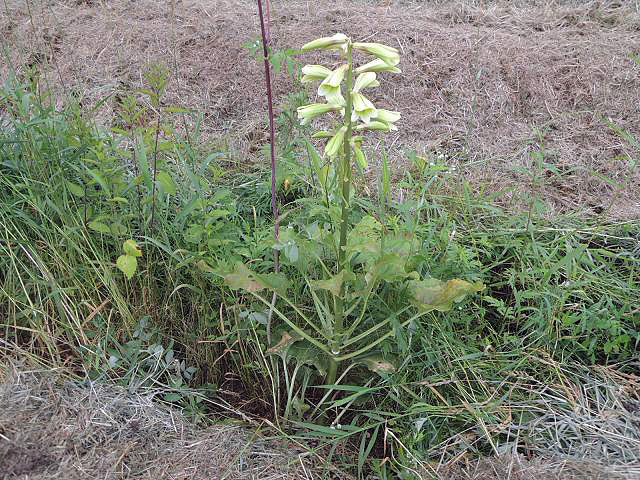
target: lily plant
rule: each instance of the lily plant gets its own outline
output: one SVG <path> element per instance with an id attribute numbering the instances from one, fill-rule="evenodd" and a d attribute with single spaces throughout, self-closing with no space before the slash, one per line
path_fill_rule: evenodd
<path id="1" fill-rule="evenodd" d="M 431 311 L 447 311 L 469 294 L 483 290 L 481 282 L 472 283 L 458 279 L 443 281 L 431 277 L 423 278 L 412 267 L 411 259 L 419 248 L 419 241 L 405 232 L 388 238 L 383 223 L 370 215 L 364 215 L 355 225 L 351 223 L 354 167 L 366 168 L 367 162 L 362 146 L 367 132 L 394 132 L 401 117 L 399 112 L 377 107 L 367 96 L 370 90 L 379 86 L 378 74 L 400 74 L 398 49 L 377 43 L 354 42 L 343 33 L 308 42 L 301 48 L 303 52 L 322 50 L 339 55 L 339 63 L 333 68 L 317 65 L 305 65 L 302 70 L 304 84 L 317 84 L 317 95 L 324 101 L 299 107 L 297 113 L 301 123 L 306 125 L 321 117 L 334 116 L 334 127 L 329 130 L 319 130 L 311 137 L 326 140 L 322 157 L 311 149 L 314 170 L 324 190 L 333 189 L 325 198 L 332 226 L 329 232 L 319 232 L 309 227 L 306 238 L 282 231 L 284 240 L 295 242 L 315 260 L 324 276 L 319 279 L 308 278 L 308 269 L 301 269 L 314 307 L 313 314 L 287 296 L 289 285 L 282 273 L 258 274 L 240 262 L 223 275 L 228 286 L 250 292 L 272 310 L 281 323 L 279 340 L 267 348 L 266 353 L 280 356 L 284 361 L 295 359 L 297 366 L 310 365 L 323 375 L 328 386 L 339 384 L 354 366 L 360 364 L 381 375 L 392 374 L 396 368 L 395 362 L 380 352 L 382 342 L 399 342 L 408 326 Z M 370 301 L 384 284 L 393 284 L 407 300 L 398 311 L 384 316 L 370 307 Z M 277 308 L 258 292 L 264 289 L 274 291 L 285 303 Z M 287 377 L 288 405 L 299 401 L 293 391 L 293 381 Z M 321 253 L 328 244 L 334 253 L 333 261 Z M 358 67 L 354 60 L 355 54 L 366 56 L 366 61 Z"/>

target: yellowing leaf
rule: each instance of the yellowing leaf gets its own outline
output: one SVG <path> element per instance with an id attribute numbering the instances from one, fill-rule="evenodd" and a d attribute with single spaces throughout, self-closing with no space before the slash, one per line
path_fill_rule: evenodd
<path id="1" fill-rule="evenodd" d="M 414 280 L 409 283 L 409 287 L 412 297 L 412 303 L 422 310 L 427 311 L 436 310 L 444 312 L 453 309 L 453 302 L 460 302 L 466 295 L 482 291 L 485 286 L 480 282 L 470 283 L 459 279 L 455 279 L 444 282 L 440 280 L 431 278 L 422 281 Z"/>
<path id="2" fill-rule="evenodd" d="M 123 250 L 125 253 L 127 255 L 135 257 L 141 257 L 142 253 L 138 247 L 135 241 L 130 239 L 130 240 L 125 241 L 123 245 Z"/>
<path id="3" fill-rule="evenodd" d="M 136 270 L 137 266 L 137 261 L 136 257 L 128 255 L 121 255 L 116 262 L 117 267 L 123 272 L 128 279 L 132 278 Z"/>
<path id="4" fill-rule="evenodd" d="M 281 340 L 275 345 L 267 350 L 265 353 L 269 355 L 270 354 L 279 354 L 277 355 L 285 354 L 291 345 L 297 341 L 301 340 L 302 337 L 295 333 L 291 334 L 285 330 L 282 334 Z"/>
<path id="5" fill-rule="evenodd" d="M 390 361 L 384 358 L 381 354 L 374 353 L 355 359 L 354 362 L 364 364 L 370 371 L 381 374 L 390 374 L 395 373 L 396 369 L 395 365 Z"/>

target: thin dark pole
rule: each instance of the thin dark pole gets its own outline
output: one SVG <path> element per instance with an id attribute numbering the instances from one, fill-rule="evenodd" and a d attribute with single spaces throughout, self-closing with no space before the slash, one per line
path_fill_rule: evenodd
<path id="1" fill-rule="evenodd" d="M 275 130 L 274 120 L 271 75 L 271 70 L 269 62 L 269 54 L 268 49 L 270 42 L 270 36 L 268 24 L 265 24 L 265 18 L 263 14 L 262 0 L 257 0 L 260 22 L 262 39 L 264 63 L 268 108 L 270 135 L 271 173 L 271 203 L 274 220 L 274 234 L 275 242 L 278 243 L 279 239 L 279 212 L 277 203 L 276 180 Z M 274 264 L 276 273 L 280 271 L 279 258 L 279 250 L 274 249 Z M 267 340 L 270 345 L 271 342 L 271 322 L 272 310 L 270 310 L 267 328 Z M 270 1 L 266 0 L 267 10 L 267 14 L 269 14 L 270 6 Z M 272 302 L 272 308 L 275 303 L 275 292 Z"/>

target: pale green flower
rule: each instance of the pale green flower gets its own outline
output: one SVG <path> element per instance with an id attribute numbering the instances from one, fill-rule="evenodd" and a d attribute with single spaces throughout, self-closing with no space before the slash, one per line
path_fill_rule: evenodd
<path id="1" fill-rule="evenodd" d="M 388 66 L 394 66 L 398 64 L 400 60 L 400 58 L 398 50 L 392 47 L 376 43 L 365 43 L 355 42 L 353 44 L 353 48 L 375 56 L 384 61 Z"/>
<path id="2" fill-rule="evenodd" d="M 375 120 L 390 124 L 397 122 L 401 117 L 400 113 L 395 111 L 391 111 L 383 109 L 376 109 L 376 114 L 374 118 Z"/>
<path id="3" fill-rule="evenodd" d="M 376 78 L 376 74 L 372 72 L 368 72 L 359 75 L 356 80 L 354 85 L 353 92 L 356 93 L 360 92 L 362 89 L 370 87 L 379 86 L 379 82 L 377 82 Z"/>
<path id="4" fill-rule="evenodd" d="M 321 65 L 305 65 L 302 69 L 303 76 L 301 80 L 302 84 L 309 83 L 316 81 L 322 81 L 326 79 L 332 72 L 331 70 Z"/>
<path id="5" fill-rule="evenodd" d="M 297 108 L 297 113 L 302 125 L 306 125 L 314 118 L 323 114 L 334 111 L 340 110 L 343 108 L 341 105 L 333 104 L 317 103 L 304 106 Z"/>
<path id="6" fill-rule="evenodd" d="M 388 132 L 393 129 L 397 129 L 394 125 L 392 129 L 392 124 L 388 124 L 383 122 L 376 121 L 372 121 L 364 124 L 357 125 L 354 130 L 360 131 L 367 130 Z"/>
<path id="7" fill-rule="evenodd" d="M 330 37 L 325 37 L 317 39 L 306 44 L 302 48 L 303 51 L 307 51 L 317 49 L 337 49 L 345 51 L 347 43 L 350 41 L 348 37 L 342 33 L 338 33 Z"/>
<path id="8" fill-rule="evenodd" d="M 342 95 L 340 86 L 348 69 L 348 65 L 344 64 L 332 71 L 329 76 L 326 77 L 318 87 L 318 94 L 325 97 L 329 103 L 344 105 L 344 99 Z"/>
<path id="9" fill-rule="evenodd" d="M 346 131 L 346 126 L 342 126 L 335 134 L 327 143 L 325 147 L 325 154 L 331 158 L 336 156 L 339 152 L 343 144 L 344 138 Z"/>
<path id="10" fill-rule="evenodd" d="M 380 59 L 376 59 L 359 67 L 354 70 L 354 74 L 360 74 L 368 72 L 382 72 L 401 73 L 401 71 L 398 67 L 388 65 L 386 62 Z"/>
<path id="11" fill-rule="evenodd" d="M 368 100 L 365 96 L 360 93 L 356 92 L 352 94 L 353 107 L 352 122 L 359 118 L 365 123 L 369 123 L 372 117 L 374 117 L 376 113 L 376 109 L 372 102 Z"/>
<path id="12" fill-rule="evenodd" d="M 331 138 L 335 133 L 336 132 L 326 131 L 319 131 L 311 135 L 312 138 Z"/>
<path id="13" fill-rule="evenodd" d="M 362 171 L 369 166 L 365 156 L 361 148 L 362 144 L 363 136 L 353 136 L 351 143 L 353 149 L 354 155 L 354 159 Z"/>

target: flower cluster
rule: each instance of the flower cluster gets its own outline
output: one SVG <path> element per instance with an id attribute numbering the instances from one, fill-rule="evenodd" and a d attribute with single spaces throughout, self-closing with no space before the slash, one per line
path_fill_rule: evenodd
<path id="1" fill-rule="evenodd" d="M 371 130 L 387 132 L 398 128 L 393 124 L 400 119 L 400 113 L 378 108 L 362 93 L 366 89 L 378 86 L 377 73 L 383 72 L 400 73 L 400 69 L 396 67 L 400 60 L 398 49 L 376 43 L 368 43 L 352 42 L 346 35 L 339 33 L 329 37 L 321 38 L 308 43 L 302 47 L 303 52 L 318 49 L 339 51 L 347 62 L 332 70 L 321 65 L 306 65 L 302 70 L 302 83 L 319 82 L 318 95 L 325 98 L 326 103 L 316 103 L 297 108 L 298 117 L 303 125 L 310 123 L 314 118 L 330 112 L 339 112 L 345 118 L 345 124 L 333 132 L 322 131 L 315 134 L 313 138 L 329 138 L 325 148 L 325 154 L 331 158 L 336 156 L 341 150 L 349 125 L 357 132 Z M 362 137 L 354 136 L 349 139 L 357 162 L 362 166 L 367 164 L 361 149 Z M 354 50 L 377 57 L 375 59 L 357 68 L 353 68 L 352 54 Z M 356 76 L 349 94 L 351 102 L 347 102 L 342 93 L 342 83 L 347 75 Z M 345 111 L 348 105 L 351 112 Z"/>

